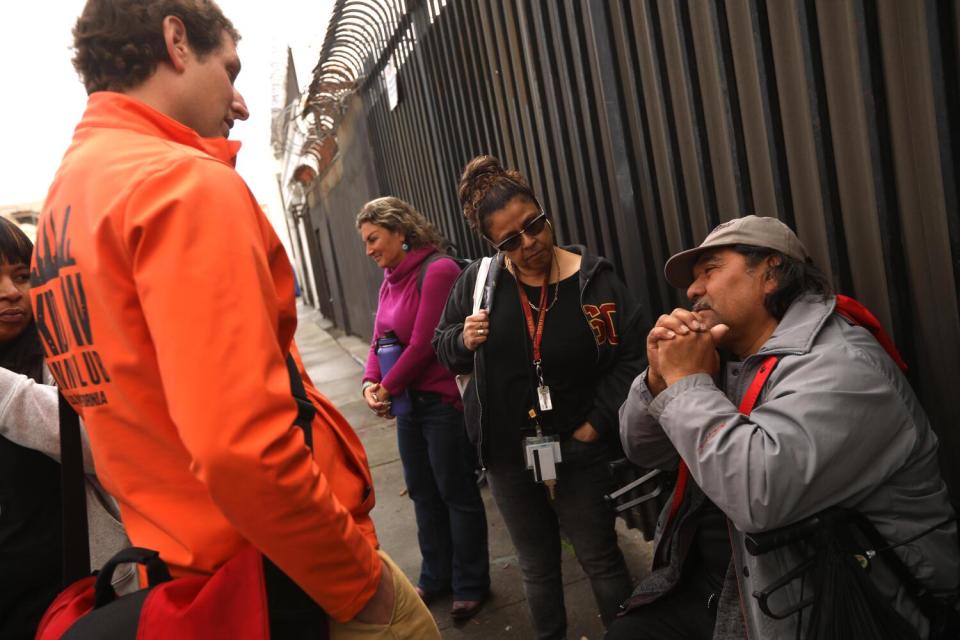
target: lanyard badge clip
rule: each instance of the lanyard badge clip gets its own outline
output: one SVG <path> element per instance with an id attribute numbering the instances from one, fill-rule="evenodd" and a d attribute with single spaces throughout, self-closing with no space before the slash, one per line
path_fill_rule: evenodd
<path id="1" fill-rule="evenodd" d="M 549 386 L 545 384 L 543 377 L 541 365 L 540 361 L 538 359 L 534 364 L 538 382 L 537 393 L 538 403 L 541 411 L 548 411 L 552 410 L 552 400 Z"/>

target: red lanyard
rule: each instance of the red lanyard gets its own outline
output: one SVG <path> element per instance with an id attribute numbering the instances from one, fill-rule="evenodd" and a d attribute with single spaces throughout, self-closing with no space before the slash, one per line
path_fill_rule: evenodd
<path id="1" fill-rule="evenodd" d="M 548 294 L 548 284 L 545 280 L 542 286 L 539 304 L 539 317 L 535 328 L 534 324 L 528 298 L 523 285 L 518 277 L 517 282 L 519 295 L 530 338 L 533 343 L 533 364 L 539 367 L 541 360 L 541 345 L 545 320 L 547 313 L 546 303 Z"/>

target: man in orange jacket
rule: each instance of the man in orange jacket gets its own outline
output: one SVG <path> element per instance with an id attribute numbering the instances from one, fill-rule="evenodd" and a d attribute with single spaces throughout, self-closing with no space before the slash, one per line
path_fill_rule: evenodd
<path id="1" fill-rule="evenodd" d="M 240 70 L 236 30 L 211 0 L 88 0 L 74 30 L 76 67 L 89 93 L 88 106 L 46 198 L 32 270 L 32 297 L 47 361 L 60 387 L 86 423 L 100 481 L 118 501 L 132 543 L 158 550 L 176 575 L 210 574 L 250 543 L 263 552 L 328 614 L 332 638 L 349 638 L 381 628 L 386 637 L 439 638 L 435 623 L 407 580 L 380 550 L 369 513 L 375 501 L 365 451 L 349 425 L 311 383 L 293 346 L 296 317 L 291 264 L 248 188 L 232 167 L 238 144 L 225 141 L 235 115 L 233 82 Z M 314 408 L 312 455 L 295 423 L 297 413 L 284 358 L 292 352 Z"/>

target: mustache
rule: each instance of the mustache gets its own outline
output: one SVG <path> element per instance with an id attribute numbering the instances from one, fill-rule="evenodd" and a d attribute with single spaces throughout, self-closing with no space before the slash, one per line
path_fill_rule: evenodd
<path id="1" fill-rule="evenodd" d="M 697 312 L 710 309 L 711 307 L 709 303 L 701 299 L 695 302 L 692 308 L 692 312 Z"/>

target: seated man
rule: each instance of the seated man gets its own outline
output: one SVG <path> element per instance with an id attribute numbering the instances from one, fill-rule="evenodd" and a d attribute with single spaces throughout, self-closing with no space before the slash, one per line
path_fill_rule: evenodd
<path id="1" fill-rule="evenodd" d="M 776 219 L 749 216 L 717 226 L 698 248 L 674 255 L 664 268 L 668 282 L 687 291 L 693 310 L 678 309 L 661 317 L 646 339 L 649 368 L 636 379 L 620 412 L 622 441 L 630 460 L 643 467 L 674 468 L 680 458 L 679 486 L 659 522 L 652 574 L 642 582 L 624 608 L 628 611 L 610 628 L 607 638 L 795 638 L 811 613 L 776 619 L 763 613 L 755 596 L 808 557 L 796 544 L 754 557 L 745 551 L 745 534 L 781 528 L 837 505 L 865 514 L 891 545 L 924 534 L 895 551 L 913 575 L 936 596 L 955 596 L 960 562 L 953 514 L 937 463 L 937 439 L 920 404 L 895 362 L 868 330 L 839 316 L 827 277 L 814 266 L 794 232 Z M 879 593 L 926 639 L 931 625 L 891 573 L 874 570 L 869 574 Z M 785 611 L 813 593 L 809 575 L 804 584 L 798 579 L 777 593 L 777 610 Z M 752 409 L 743 400 L 749 388 L 762 389 Z M 753 386 L 757 373 L 770 376 Z"/>

